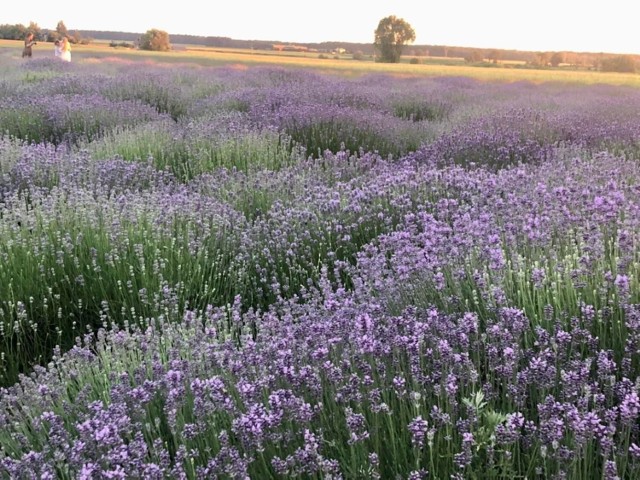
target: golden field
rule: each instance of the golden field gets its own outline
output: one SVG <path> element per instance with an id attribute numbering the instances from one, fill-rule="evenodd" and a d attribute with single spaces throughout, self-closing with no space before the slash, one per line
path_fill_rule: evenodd
<path id="1" fill-rule="evenodd" d="M 463 76 L 485 81 L 495 81 L 514 82 L 519 81 L 594 84 L 600 83 L 617 85 L 640 86 L 640 75 L 633 74 L 564 69 L 540 69 L 518 68 L 513 63 L 505 62 L 499 67 L 489 67 L 466 65 L 462 60 L 427 58 L 425 62 L 418 64 L 410 64 L 407 57 L 399 64 L 376 63 L 367 55 L 364 60 L 354 60 L 347 54 L 336 56 L 326 54 L 327 58 L 319 58 L 319 53 L 307 53 L 228 49 L 189 45 L 180 45 L 170 52 L 152 52 L 111 46 L 105 41 L 96 41 L 88 45 L 73 45 L 73 61 L 89 64 L 96 61 L 105 62 L 139 61 L 173 65 L 209 66 L 228 65 L 244 68 L 256 65 L 269 65 L 296 68 L 316 69 L 322 72 L 350 76 L 378 73 L 406 76 Z M 10 69 L 12 63 L 23 61 L 20 57 L 22 41 L 0 40 L 0 66 Z M 34 49 L 34 58 L 53 57 L 53 44 L 40 42 Z"/>

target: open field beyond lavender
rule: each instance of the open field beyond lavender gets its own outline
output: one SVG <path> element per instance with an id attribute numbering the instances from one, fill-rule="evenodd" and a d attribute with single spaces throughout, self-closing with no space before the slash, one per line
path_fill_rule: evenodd
<path id="1" fill-rule="evenodd" d="M 68 64 L 44 57 L 22 62 L 4 55 L 0 64 L 0 375 L 0 478 L 101 478 L 544 479 L 640 478 L 640 298 L 638 245 L 640 231 L 640 90 L 627 86 L 521 82 L 486 83 L 466 77 L 395 77 L 372 73 L 348 79 L 301 69 L 193 66 L 92 58 Z"/>
<path id="2" fill-rule="evenodd" d="M 516 82 L 551 82 L 576 83 L 581 85 L 602 83 L 640 87 L 640 75 L 625 73 L 579 70 L 572 68 L 518 68 L 518 64 L 505 61 L 491 67 L 469 65 L 462 58 L 423 57 L 420 64 L 411 64 L 409 56 L 397 64 L 379 63 L 368 57 L 364 60 L 354 60 L 352 54 L 335 55 L 328 58 L 319 58 L 317 53 L 280 52 L 260 50 L 248 50 L 205 47 L 193 45 L 182 45 L 169 52 L 155 52 L 117 47 L 110 47 L 107 41 L 83 45 L 74 45 L 72 55 L 75 62 L 108 64 L 114 62 L 130 61 L 153 63 L 160 62 L 174 68 L 227 66 L 232 65 L 236 68 L 263 66 L 291 69 L 308 69 L 319 72 L 350 77 L 375 74 L 384 74 L 404 76 L 463 76 L 485 81 Z M 22 41 L 0 39 L 0 65 L 9 58 L 13 63 L 19 62 L 22 49 Z M 39 43 L 34 49 L 34 59 L 53 58 L 53 43 Z"/>

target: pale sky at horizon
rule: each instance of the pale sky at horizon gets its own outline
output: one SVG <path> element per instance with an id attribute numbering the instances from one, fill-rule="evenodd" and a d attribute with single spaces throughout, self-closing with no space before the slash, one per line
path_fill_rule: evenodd
<path id="1" fill-rule="evenodd" d="M 392 14 L 404 19 L 416 30 L 416 45 L 439 45 L 536 51 L 565 51 L 621 53 L 640 53 L 640 40 L 633 41 L 638 17 L 632 0 L 611 0 L 604 2 L 565 0 L 539 0 L 535 2 L 523 0 L 443 0 L 431 3 L 415 0 L 324 1 L 304 2 L 297 0 L 266 0 L 210 2 L 183 0 L 153 10 L 144 4 L 160 5 L 159 1 L 145 2 L 138 0 L 110 0 L 89 8 L 86 0 L 66 0 L 62 2 L 35 0 L 26 5 L 15 1 L 7 1 L 0 12 L 0 24 L 29 24 L 32 20 L 42 28 L 54 29 L 61 19 L 69 30 L 103 30 L 142 33 L 152 28 L 166 31 L 171 35 L 183 34 L 230 37 L 235 39 L 280 41 L 293 43 L 333 41 L 373 43 L 373 33 L 380 19 Z"/>

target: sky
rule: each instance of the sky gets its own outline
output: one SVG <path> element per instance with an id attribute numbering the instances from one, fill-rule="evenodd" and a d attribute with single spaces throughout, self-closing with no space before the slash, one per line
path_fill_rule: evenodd
<path id="1" fill-rule="evenodd" d="M 88 0 L 66 0 L 62 2 L 33 0 L 26 3 L 7 0 L 0 11 L 0 24 L 29 24 L 32 20 L 42 28 L 54 29 L 61 19 L 69 30 L 103 30 L 142 33 L 154 28 L 173 34 L 227 37 L 246 40 L 264 40 L 297 43 L 314 43 L 328 41 L 371 43 L 379 21 L 386 16 L 394 15 L 407 21 L 416 31 L 416 45 L 439 45 L 536 51 L 560 51 L 626 53 L 640 53 L 640 37 L 636 35 L 637 17 L 634 0 L 435 0 L 312 0 L 179 0 L 171 3 L 145 0 L 112 0 L 96 2 L 90 8 Z"/>

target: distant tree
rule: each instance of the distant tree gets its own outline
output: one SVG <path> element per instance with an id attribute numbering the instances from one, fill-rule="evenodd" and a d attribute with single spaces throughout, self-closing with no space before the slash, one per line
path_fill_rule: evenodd
<path id="1" fill-rule="evenodd" d="M 500 50 L 492 49 L 494 50 L 490 50 L 487 54 L 487 57 L 492 63 L 497 64 L 502 58 L 502 53 Z"/>
<path id="2" fill-rule="evenodd" d="M 551 54 L 548 52 L 540 52 L 536 53 L 531 63 L 536 66 L 542 66 L 540 67 L 548 66 L 550 62 Z"/>
<path id="3" fill-rule="evenodd" d="M 635 73 L 637 67 L 636 62 L 633 56 L 629 55 L 621 55 L 603 59 L 600 64 L 600 69 L 605 72 Z"/>
<path id="4" fill-rule="evenodd" d="M 29 26 L 27 27 L 27 31 L 34 34 L 34 37 L 36 41 L 40 41 L 44 40 L 42 31 L 38 24 L 34 22 L 30 22 Z"/>
<path id="5" fill-rule="evenodd" d="M 398 18 L 392 15 L 384 18 L 380 21 L 375 31 L 374 46 L 378 52 L 377 61 L 388 63 L 399 63 L 404 45 L 415 41 L 415 32 L 409 23 L 407 23 L 404 19 Z"/>
<path id="6" fill-rule="evenodd" d="M 60 21 L 59 21 L 56 27 L 56 31 L 59 37 L 60 38 L 64 37 L 68 37 L 69 35 L 67 28 L 62 20 Z"/>
<path id="7" fill-rule="evenodd" d="M 92 39 L 89 37 L 83 37 L 81 33 L 77 30 L 73 32 L 75 33 L 69 35 L 68 37 L 71 43 L 78 44 L 87 45 L 91 43 Z"/>
<path id="8" fill-rule="evenodd" d="M 478 50 L 471 50 L 464 58 L 465 62 L 470 63 L 478 63 L 483 61 L 484 59 L 484 55 L 482 51 Z"/>
<path id="9" fill-rule="evenodd" d="M 48 33 L 48 41 L 55 41 L 65 37 L 73 44 L 82 42 L 80 36 L 76 30 L 76 34 L 71 34 L 68 30 L 64 22 L 62 20 L 57 23 L 56 30 Z"/>
<path id="10" fill-rule="evenodd" d="M 558 67 L 561 63 L 565 63 L 565 54 L 562 52 L 556 52 L 551 55 L 549 62 L 553 67 Z"/>
<path id="11" fill-rule="evenodd" d="M 588 62 L 588 56 L 584 54 L 580 54 L 573 52 L 564 52 L 564 62 L 562 63 L 567 63 L 575 67 L 585 66 Z"/>
<path id="12" fill-rule="evenodd" d="M 169 34 L 164 31 L 156 29 L 151 29 L 141 36 L 139 45 L 140 49 L 146 50 L 157 51 L 169 51 L 171 48 Z"/>
<path id="13" fill-rule="evenodd" d="M 23 40 L 27 33 L 27 29 L 24 25 L 20 24 L 16 24 L 12 25 L 8 24 L 2 24 L 0 27 L 0 38 L 12 40 Z"/>
<path id="14" fill-rule="evenodd" d="M 60 39 L 61 38 L 57 31 L 53 30 L 48 30 L 47 35 L 47 41 L 52 42 L 54 42 Z"/>

